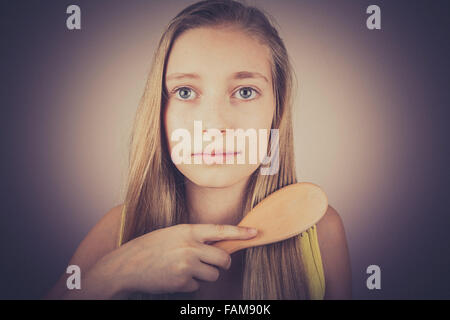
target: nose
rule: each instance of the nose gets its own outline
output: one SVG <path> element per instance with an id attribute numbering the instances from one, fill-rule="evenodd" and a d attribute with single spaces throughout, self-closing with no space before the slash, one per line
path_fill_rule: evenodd
<path id="1" fill-rule="evenodd" d="M 232 114 L 232 110 L 228 104 L 227 105 L 226 95 L 218 93 L 212 94 L 207 98 L 203 99 L 202 104 L 198 110 L 197 119 L 202 121 L 203 129 L 203 133 L 209 129 L 216 129 L 220 130 L 222 134 L 225 134 L 227 128 L 231 128 L 233 116 Z"/>
<path id="2" fill-rule="evenodd" d="M 226 134 L 226 128 L 222 129 L 217 128 L 215 129 L 219 129 L 221 134 L 224 135 Z M 202 132 L 204 134 L 208 132 L 208 129 L 203 129 Z"/>

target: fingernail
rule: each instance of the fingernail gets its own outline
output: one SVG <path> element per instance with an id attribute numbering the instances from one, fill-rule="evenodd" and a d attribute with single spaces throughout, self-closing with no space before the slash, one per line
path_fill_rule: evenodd
<path id="1" fill-rule="evenodd" d="M 258 234 L 257 233 L 257 229 L 253 228 L 248 228 L 247 230 L 249 234 L 254 235 Z"/>

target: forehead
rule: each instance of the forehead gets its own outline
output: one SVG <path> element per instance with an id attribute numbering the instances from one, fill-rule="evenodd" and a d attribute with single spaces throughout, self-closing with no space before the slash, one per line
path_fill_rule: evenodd
<path id="1" fill-rule="evenodd" d="M 218 28 L 207 27 L 203 28 L 197 28 L 189 30 L 180 35 L 175 41 L 169 56 L 166 74 L 177 73 L 197 73 L 206 78 L 209 76 L 227 76 L 231 73 L 242 71 L 258 72 L 264 75 L 270 82 L 271 76 L 271 53 L 269 47 L 263 44 L 255 38 L 248 35 L 242 31 L 235 28 Z"/>

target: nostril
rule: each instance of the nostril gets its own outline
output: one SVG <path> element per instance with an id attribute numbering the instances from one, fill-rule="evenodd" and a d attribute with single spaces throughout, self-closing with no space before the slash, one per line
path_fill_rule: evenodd
<path id="1" fill-rule="evenodd" d="M 226 134 L 226 129 L 219 129 L 220 133 L 222 134 Z M 208 131 L 211 129 L 203 129 L 202 132 L 203 134 L 208 133 Z"/>

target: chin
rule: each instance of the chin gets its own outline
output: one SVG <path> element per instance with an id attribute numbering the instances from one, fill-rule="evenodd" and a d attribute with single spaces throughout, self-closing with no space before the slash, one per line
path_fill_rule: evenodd
<path id="1" fill-rule="evenodd" d="M 258 165 L 225 165 L 221 164 L 205 165 L 204 164 L 200 165 L 189 166 L 191 165 L 177 167 L 183 175 L 193 183 L 201 187 L 219 188 L 223 188 L 231 186 L 239 182 L 243 179 L 249 178 L 252 173 L 258 168 Z"/>

